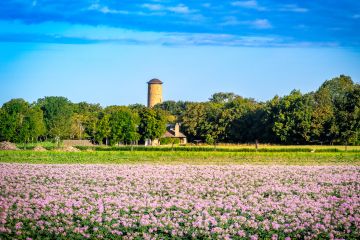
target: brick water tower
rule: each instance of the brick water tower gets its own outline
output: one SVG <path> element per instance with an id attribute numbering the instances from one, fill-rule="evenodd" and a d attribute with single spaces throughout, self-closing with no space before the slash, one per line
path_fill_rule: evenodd
<path id="1" fill-rule="evenodd" d="M 161 80 L 157 79 L 154 78 L 148 82 L 148 107 L 151 108 L 157 104 L 160 103 L 162 103 L 163 100 L 162 95 L 162 86 L 163 82 Z"/>

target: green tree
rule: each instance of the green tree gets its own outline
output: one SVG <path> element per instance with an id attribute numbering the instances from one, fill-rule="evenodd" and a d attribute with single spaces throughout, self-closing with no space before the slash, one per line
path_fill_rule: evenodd
<path id="1" fill-rule="evenodd" d="M 48 137 L 57 139 L 61 139 L 69 137 L 71 132 L 71 119 L 73 112 L 71 102 L 67 98 L 63 97 L 46 97 L 37 101 L 37 106 L 40 107 L 44 114 L 44 119 L 47 131 Z"/>
<path id="2" fill-rule="evenodd" d="M 330 93 L 329 89 L 323 88 L 310 95 L 313 97 L 313 109 L 311 125 L 311 143 L 329 143 L 333 141 L 332 139 L 334 138 L 337 131 L 337 128 L 335 124 L 334 110 Z"/>
<path id="3" fill-rule="evenodd" d="M 104 139 L 105 139 L 105 144 L 108 145 L 109 143 L 109 138 L 111 133 L 111 129 L 109 121 L 110 117 L 110 114 L 105 113 L 101 112 L 99 115 L 99 118 L 96 124 L 94 137 L 95 141 L 101 144 L 102 144 Z"/>
<path id="4" fill-rule="evenodd" d="M 136 112 L 138 112 L 144 108 L 146 108 L 146 106 L 142 104 L 130 104 L 132 105 L 128 105 L 128 107 L 131 111 Z"/>
<path id="5" fill-rule="evenodd" d="M 239 97 L 239 96 L 233 93 L 229 92 L 225 93 L 224 92 L 220 92 L 212 95 L 209 99 L 211 102 L 218 103 L 227 103 L 232 101 L 236 99 L 235 98 Z"/>
<path id="6" fill-rule="evenodd" d="M 155 109 L 161 109 L 165 111 L 171 113 L 169 114 L 176 116 L 179 120 L 180 116 L 185 112 L 187 104 L 191 104 L 191 102 L 183 101 L 177 101 L 167 100 L 169 101 L 165 101 L 154 106 Z"/>
<path id="7" fill-rule="evenodd" d="M 311 104 L 308 102 L 312 99 L 307 95 L 303 95 L 298 91 L 293 90 L 289 95 L 284 97 L 279 100 L 278 104 L 271 109 L 272 119 L 274 119 L 274 123 L 272 127 L 273 133 L 279 138 L 282 143 L 289 144 L 303 144 L 309 142 L 310 138 L 311 122 L 312 111 Z"/>
<path id="8" fill-rule="evenodd" d="M 188 105 L 187 105 L 186 109 L 182 116 L 181 120 L 182 122 L 182 126 L 187 136 L 190 140 L 205 140 L 203 136 L 207 134 L 203 132 L 201 126 L 205 124 L 206 122 L 206 108 L 204 103 L 193 103 Z"/>
<path id="9" fill-rule="evenodd" d="M 73 103 L 72 106 L 73 112 L 76 113 L 84 115 L 86 115 L 90 113 L 98 113 L 102 111 L 102 106 L 101 108 L 100 104 L 93 104 L 85 102 L 80 102 L 78 103 Z"/>
<path id="10" fill-rule="evenodd" d="M 275 134 L 274 133 L 273 128 L 278 116 L 280 113 L 280 106 L 279 108 L 281 98 L 277 95 L 270 100 L 266 102 L 263 109 L 264 109 L 264 116 L 262 120 L 263 126 L 263 135 L 262 135 L 264 142 L 273 143 L 280 143 L 281 141 L 279 137 Z"/>
<path id="11" fill-rule="evenodd" d="M 335 105 L 336 112 L 335 113 L 335 117 L 338 127 L 340 134 L 339 133 L 340 142 L 345 145 L 350 144 L 356 145 L 359 141 L 360 121 L 360 86 L 356 85 L 353 89 L 349 90 L 346 94 L 344 99 L 340 102 L 336 102 Z"/>
<path id="12" fill-rule="evenodd" d="M 26 115 L 29 108 L 29 103 L 22 99 L 13 99 L 3 104 L 2 108 L 1 117 L 0 123 L 1 123 L 0 129 L 1 139 L 4 140 L 16 142 L 20 142 L 22 140 L 20 135 L 19 137 L 19 132 L 22 131 L 22 127 L 24 123 L 24 119 Z"/>
<path id="13" fill-rule="evenodd" d="M 70 138 L 75 139 L 81 139 L 85 138 L 85 139 L 89 137 L 85 130 L 86 123 L 88 122 L 88 117 L 85 112 L 85 114 L 73 113 L 72 117 L 71 118 L 71 123 Z"/>
<path id="14" fill-rule="evenodd" d="M 148 108 L 144 108 L 139 111 L 139 116 L 140 120 L 138 130 L 142 140 L 150 139 L 152 141 L 155 139 L 160 139 L 165 132 L 166 130 L 166 115 L 163 111 L 155 109 Z"/>
<path id="15" fill-rule="evenodd" d="M 125 143 L 131 143 L 138 140 L 139 139 L 139 135 L 137 132 L 138 124 L 138 119 L 137 115 L 131 112 L 131 110 L 125 107 L 124 107 L 112 112 L 110 115 L 109 121 L 110 129 L 110 140 L 111 144 L 115 144 L 120 142 Z"/>
<path id="16" fill-rule="evenodd" d="M 262 109 L 261 110 L 262 105 L 258 103 L 253 99 L 238 97 L 237 96 L 234 100 L 226 104 L 226 118 L 228 122 L 226 131 L 228 134 L 228 141 L 233 142 L 252 142 L 258 140 L 262 138 L 263 130 L 263 124 L 261 124 L 261 119 L 264 115 Z"/>
<path id="17" fill-rule="evenodd" d="M 326 137 L 327 141 L 331 143 L 354 144 L 357 142 L 359 129 L 359 119 L 358 115 L 359 103 L 359 98 L 358 93 L 359 84 L 355 84 L 349 76 L 341 75 L 340 76 L 324 82 L 315 94 L 320 95 L 326 106 L 327 112 L 322 133 L 327 133 L 326 136 L 322 136 L 322 139 Z"/>
<path id="18" fill-rule="evenodd" d="M 210 144 L 214 144 L 218 143 L 221 138 L 225 138 L 222 136 L 225 134 L 226 126 L 227 122 L 226 124 L 225 118 L 222 118 L 223 109 L 223 105 L 217 103 L 209 102 L 205 104 L 205 121 L 201 124 L 203 125 L 199 125 L 202 136 L 206 143 Z"/>
<path id="19" fill-rule="evenodd" d="M 42 111 L 38 108 L 32 106 L 23 99 L 13 99 L 3 105 L 0 112 L 0 139 L 9 141 L 18 142 L 28 142 L 36 140 L 39 136 L 44 134 L 45 130 Z"/>
<path id="20" fill-rule="evenodd" d="M 188 104 L 184 113 L 182 116 L 182 126 L 185 132 L 188 136 L 190 140 L 201 140 L 206 142 L 210 144 L 215 144 L 221 139 L 223 139 L 225 134 L 227 123 L 225 118 L 223 118 L 223 105 L 218 103 L 210 102 L 204 103 L 196 103 Z"/>
<path id="21" fill-rule="evenodd" d="M 103 108 L 98 104 L 91 104 L 84 102 L 79 102 L 81 103 L 72 104 L 72 107 L 74 114 L 72 117 L 71 135 L 75 138 L 82 139 L 86 138 L 87 139 L 91 139 L 95 142 L 96 127 L 99 115 Z"/>
<path id="22" fill-rule="evenodd" d="M 43 113 L 40 108 L 36 107 L 37 106 L 33 106 L 28 109 L 28 110 L 25 116 L 23 125 L 19 134 L 20 137 L 21 135 L 21 141 L 26 142 L 33 142 L 33 141 L 38 139 L 39 136 L 43 136 L 46 132 L 45 125 L 43 117 Z"/>

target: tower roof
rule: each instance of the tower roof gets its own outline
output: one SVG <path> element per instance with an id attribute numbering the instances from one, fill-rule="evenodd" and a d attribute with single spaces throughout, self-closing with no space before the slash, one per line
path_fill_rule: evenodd
<path id="1" fill-rule="evenodd" d="M 150 84 L 162 84 L 164 83 L 160 80 L 156 78 L 152 79 L 147 83 Z"/>

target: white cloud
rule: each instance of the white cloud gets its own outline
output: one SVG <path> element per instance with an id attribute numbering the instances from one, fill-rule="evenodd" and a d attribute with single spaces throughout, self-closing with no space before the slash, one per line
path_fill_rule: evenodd
<path id="1" fill-rule="evenodd" d="M 251 22 L 251 24 L 254 28 L 261 29 L 268 29 L 272 28 L 272 26 L 270 22 L 266 19 L 258 19 L 256 20 Z"/>
<path id="2" fill-rule="evenodd" d="M 247 20 L 241 21 L 237 19 L 237 18 L 233 16 L 230 16 L 223 19 L 225 20 L 219 25 L 224 26 L 234 26 L 241 25 L 250 26 L 251 28 L 262 29 L 269 29 L 273 27 L 269 21 L 270 20 L 264 19 L 258 19 L 251 21 Z"/>
<path id="3" fill-rule="evenodd" d="M 336 47 L 342 44 L 335 42 L 313 42 L 299 41 L 293 38 L 278 36 L 273 34 L 269 35 L 264 34 L 250 35 L 223 34 L 219 33 L 197 33 L 175 32 L 163 32 L 145 31 L 131 30 L 119 27 L 109 27 L 101 25 L 95 26 L 84 25 L 64 23 L 47 23 L 26 25 L 20 22 L 11 22 L 11 29 L 11 36 L 21 36 L 21 38 L 16 38 L 17 41 L 27 41 L 27 39 L 32 39 L 36 36 L 35 41 L 41 42 L 68 43 L 75 41 L 74 44 L 91 43 L 106 43 L 123 44 L 127 45 L 131 44 L 150 45 L 181 46 L 186 46 L 207 45 L 212 46 L 253 47 L 311 47 L 315 46 L 328 47 Z M 52 29 L 45 35 L 42 29 Z M 3 26 L 0 20 L 0 28 Z M 64 33 L 63 29 L 67 29 Z"/>
<path id="4" fill-rule="evenodd" d="M 126 14 L 130 13 L 128 11 L 124 11 L 120 10 L 110 9 L 109 7 L 100 5 L 101 4 L 95 3 L 91 5 L 88 8 L 88 10 L 91 10 L 100 12 L 106 14 Z"/>
<path id="5" fill-rule="evenodd" d="M 189 7 L 184 4 L 179 4 L 175 6 L 166 6 L 159 4 L 142 4 L 141 7 L 144 8 L 145 8 L 151 11 L 164 11 L 176 13 L 183 14 L 188 14 L 192 12 L 194 12 L 189 9 Z"/>
<path id="6" fill-rule="evenodd" d="M 248 0 L 250 1 L 236 1 L 231 3 L 231 5 L 236 6 L 242 7 L 253 8 L 258 6 L 257 1 L 253 0 Z"/>
<path id="7" fill-rule="evenodd" d="M 259 46 L 276 46 L 281 44 L 281 39 L 274 37 L 245 36 L 238 36 L 230 34 L 222 34 L 200 33 L 194 33 L 190 34 L 186 33 L 163 33 L 166 35 L 161 38 L 161 43 L 167 45 L 209 45 L 232 46 L 246 46 L 250 47 Z"/>
<path id="8" fill-rule="evenodd" d="M 160 4 L 142 4 L 141 6 L 144 8 L 146 8 L 153 11 L 159 11 L 164 9 L 164 6 Z"/>
<path id="9" fill-rule="evenodd" d="M 250 0 L 246 1 L 237 1 L 231 2 L 232 7 L 233 6 L 245 8 L 254 9 L 261 11 L 267 10 L 266 9 L 266 8 L 262 6 L 260 6 L 256 0 Z"/>
<path id="10" fill-rule="evenodd" d="M 307 8 L 300 7 L 295 4 L 287 4 L 289 5 L 284 5 L 278 9 L 281 11 L 294 12 L 301 13 L 305 13 L 309 11 Z"/>
<path id="11" fill-rule="evenodd" d="M 190 13 L 190 9 L 185 5 L 184 4 L 180 4 L 174 7 L 169 7 L 168 10 L 172 12 L 186 14 Z"/>

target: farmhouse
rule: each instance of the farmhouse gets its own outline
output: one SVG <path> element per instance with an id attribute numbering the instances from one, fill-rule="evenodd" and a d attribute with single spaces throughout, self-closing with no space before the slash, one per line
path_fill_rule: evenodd
<path id="1" fill-rule="evenodd" d="M 179 123 L 174 124 L 176 125 L 170 124 L 168 124 L 167 129 L 167 130 L 163 136 L 163 138 L 167 138 L 178 139 L 180 144 L 185 144 L 187 143 L 187 139 L 185 135 L 181 132 L 180 131 L 180 127 Z"/>

